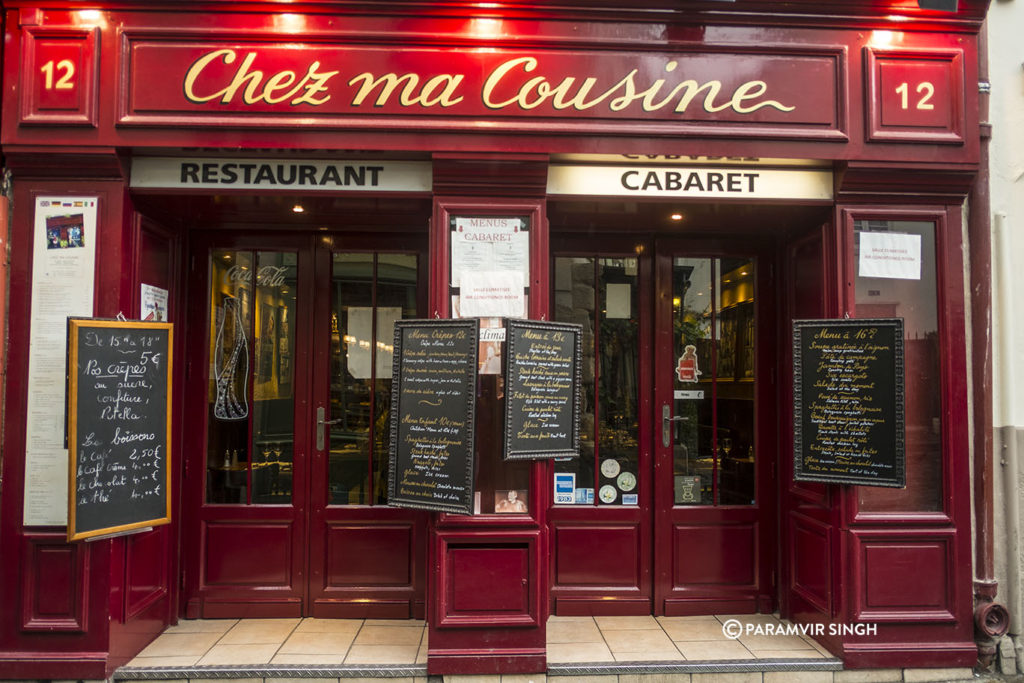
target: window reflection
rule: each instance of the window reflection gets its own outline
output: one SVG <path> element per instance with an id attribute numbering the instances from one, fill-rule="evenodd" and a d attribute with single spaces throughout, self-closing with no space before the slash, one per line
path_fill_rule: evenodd
<path id="1" fill-rule="evenodd" d="M 207 446 L 207 502 L 229 504 L 285 504 L 291 502 L 294 429 L 293 369 L 296 266 L 296 254 L 287 252 L 217 251 L 210 255 L 210 374 Z"/>
<path id="2" fill-rule="evenodd" d="M 904 319 L 906 489 L 858 487 L 861 510 L 883 512 L 940 511 L 942 507 L 941 438 L 941 398 L 935 246 L 935 226 L 932 222 L 910 221 L 855 221 L 854 259 L 857 272 L 855 318 L 884 318 L 899 317 Z M 917 268 L 884 274 L 888 277 L 862 275 L 860 257 L 865 233 L 872 233 L 890 246 L 916 253 Z"/>
<path id="3" fill-rule="evenodd" d="M 755 351 L 754 285 L 755 267 L 751 259 L 677 258 L 673 263 L 673 408 L 670 428 L 672 436 L 674 502 L 678 505 L 749 505 L 755 503 L 754 411 Z"/>
<path id="4" fill-rule="evenodd" d="M 555 259 L 554 317 L 557 321 L 582 324 L 580 458 L 555 463 L 555 472 L 574 476 L 574 504 L 637 505 L 640 485 L 638 441 L 638 312 L 637 305 L 638 263 L 636 258 L 559 257 Z"/>
<path id="5" fill-rule="evenodd" d="M 358 505 L 383 504 L 386 498 L 394 324 L 397 319 L 415 317 L 417 312 L 417 257 L 413 254 L 337 253 L 333 255 L 332 284 L 332 310 L 330 326 L 330 415 L 329 468 L 327 484 L 331 503 Z"/>

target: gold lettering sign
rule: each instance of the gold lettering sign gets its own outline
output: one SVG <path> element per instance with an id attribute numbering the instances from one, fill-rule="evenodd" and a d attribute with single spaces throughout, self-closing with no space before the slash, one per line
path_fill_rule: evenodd
<path id="1" fill-rule="evenodd" d="M 376 74 L 368 70 L 354 75 L 346 81 L 347 90 L 332 80 L 340 70 L 326 70 L 318 59 L 302 67 L 268 72 L 256 68 L 260 53 L 251 50 L 243 55 L 231 48 L 212 50 L 195 60 L 186 72 L 182 89 L 187 100 L 195 105 L 213 102 L 225 105 L 287 104 L 321 106 L 336 97 L 348 96 L 347 106 L 448 108 L 463 102 L 467 93 L 463 92 L 467 78 L 464 73 L 442 73 L 427 77 L 416 72 Z M 543 74 L 541 61 L 535 56 L 509 58 L 484 75 L 478 97 L 485 108 L 498 112 L 509 109 L 529 111 L 545 105 L 555 110 L 587 111 L 601 106 L 615 113 L 637 103 L 644 112 L 671 111 L 680 115 L 697 106 L 708 114 L 729 110 L 743 116 L 767 107 L 788 113 L 796 108 L 767 97 L 768 85 L 764 80 L 749 80 L 730 90 L 719 81 L 671 78 L 680 64 L 673 59 L 664 64 L 665 77 L 644 83 L 636 67 L 614 81 L 587 75 L 550 78 Z M 208 85 L 225 66 L 233 67 L 233 73 L 214 85 Z"/>

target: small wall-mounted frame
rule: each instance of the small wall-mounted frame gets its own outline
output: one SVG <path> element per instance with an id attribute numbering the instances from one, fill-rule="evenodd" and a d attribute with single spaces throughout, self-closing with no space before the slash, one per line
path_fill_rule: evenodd
<path id="1" fill-rule="evenodd" d="M 867 129 L 867 140 L 879 142 L 912 142 L 964 144 L 965 106 L 963 52 L 958 50 L 885 50 L 865 47 L 865 73 Z"/>
<path id="2" fill-rule="evenodd" d="M 97 116 L 99 28 L 86 29 L 26 27 L 21 77 L 19 119 L 21 125 L 56 125 L 97 127 Z"/>

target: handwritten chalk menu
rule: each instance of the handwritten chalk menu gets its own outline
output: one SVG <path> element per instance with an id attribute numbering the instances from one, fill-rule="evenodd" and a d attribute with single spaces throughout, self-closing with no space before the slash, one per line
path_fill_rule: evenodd
<path id="1" fill-rule="evenodd" d="M 68 423 L 69 473 L 68 540 L 76 540 L 162 524 L 170 523 L 170 421 L 172 324 L 72 318 L 68 321 Z"/>
<path id="2" fill-rule="evenodd" d="M 574 457 L 579 455 L 579 407 L 581 340 L 582 329 L 580 325 L 524 320 L 508 320 L 508 355 L 505 418 L 505 459 Z"/>
<path id="3" fill-rule="evenodd" d="M 390 430 L 391 436 L 388 504 L 392 506 L 466 514 L 472 514 L 474 433 L 477 368 L 478 321 L 474 319 L 439 320 L 399 320 L 395 324 L 391 419 Z"/>
<path id="4" fill-rule="evenodd" d="M 845 320 L 799 320 L 793 322 L 795 437 L 794 479 L 800 480 L 894 487 L 905 487 L 904 416 L 904 356 L 902 319 L 849 319 Z"/>

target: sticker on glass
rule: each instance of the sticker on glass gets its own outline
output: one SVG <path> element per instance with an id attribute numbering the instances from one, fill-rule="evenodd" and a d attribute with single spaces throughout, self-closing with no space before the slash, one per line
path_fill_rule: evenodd
<path id="1" fill-rule="evenodd" d="M 617 479 L 617 485 L 620 490 L 626 492 L 632 491 L 636 485 L 636 478 L 634 474 L 630 472 L 622 472 Z"/>
<path id="2" fill-rule="evenodd" d="M 617 460 L 611 459 L 606 459 L 602 461 L 600 468 L 602 475 L 608 478 L 614 478 L 620 473 L 620 465 Z"/>
<path id="3" fill-rule="evenodd" d="M 606 503 L 614 503 L 618 495 L 618 494 L 614 486 L 610 485 L 603 485 L 600 489 L 598 494 L 601 502 Z"/>
<path id="4" fill-rule="evenodd" d="M 697 348 L 693 345 L 685 345 L 684 352 L 678 360 L 676 371 L 678 381 L 683 382 L 698 382 L 698 376 L 702 374 L 698 367 L 698 360 L 695 352 Z"/>

